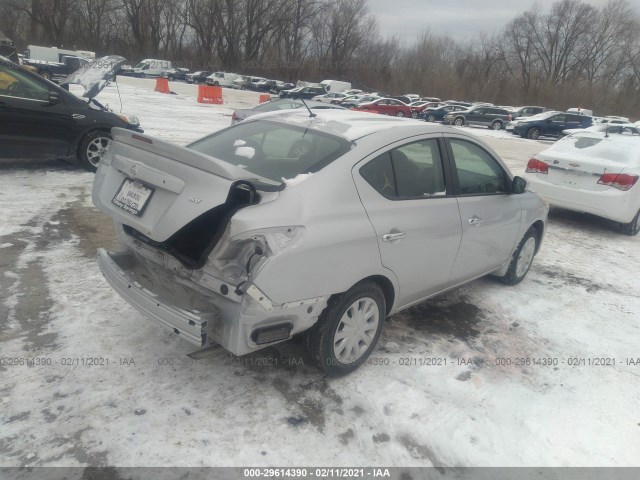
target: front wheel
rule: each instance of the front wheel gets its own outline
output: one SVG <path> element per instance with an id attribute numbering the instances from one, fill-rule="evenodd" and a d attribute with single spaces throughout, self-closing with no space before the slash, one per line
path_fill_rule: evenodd
<path id="1" fill-rule="evenodd" d="M 454 125 L 457 126 L 463 126 L 465 122 L 463 117 L 457 117 L 454 121 Z"/>
<path id="2" fill-rule="evenodd" d="M 501 278 L 504 283 L 508 285 L 514 285 L 520 282 L 525 276 L 529 270 L 538 247 L 539 237 L 537 230 L 531 226 L 516 249 L 513 255 L 506 274 Z"/>
<path id="3" fill-rule="evenodd" d="M 411 115 L 412 117 L 412 118 L 416 119 L 420 116 L 419 115 L 418 113 L 414 111 L 414 113 L 413 111 Z"/>
<path id="4" fill-rule="evenodd" d="M 532 127 L 534 128 L 529 129 L 527 133 L 527 138 L 531 139 L 536 140 L 538 139 L 540 135 L 540 130 L 536 127 Z"/>
<path id="5" fill-rule="evenodd" d="M 636 236 L 640 231 L 640 209 L 634 217 L 631 222 L 622 224 L 620 226 L 622 234 L 623 233 L 630 236 Z"/>
<path id="6" fill-rule="evenodd" d="M 331 300 L 316 324 L 310 331 L 307 337 L 307 344 L 312 357 L 320 368 L 329 376 L 340 376 L 350 373 L 364 363 L 375 347 L 377 343 L 381 333 L 386 311 L 385 298 L 379 286 L 372 282 L 363 282 L 352 287 L 349 291 Z"/>
<path id="7" fill-rule="evenodd" d="M 37 73 L 44 78 L 48 80 L 51 80 L 52 78 L 52 74 L 48 71 L 44 70 Z"/>
<path id="8" fill-rule="evenodd" d="M 426 121 L 430 122 L 434 122 L 436 121 L 436 117 L 433 115 L 431 114 L 427 116 Z"/>
<path id="9" fill-rule="evenodd" d="M 97 170 L 100 161 L 106 152 L 112 140 L 111 136 L 108 132 L 98 131 L 94 131 L 85 136 L 80 143 L 77 156 L 79 165 L 88 171 L 93 172 Z"/>
<path id="10" fill-rule="evenodd" d="M 400 111 L 399 110 L 396 114 L 396 117 L 402 118 L 406 116 L 405 115 L 404 112 Z"/>
<path id="11" fill-rule="evenodd" d="M 498 121 L 494 121 L 491 125 L 490 129 L 491 128 L 493 130 L 501 130 L 502 128 L 502 122 Z"/>

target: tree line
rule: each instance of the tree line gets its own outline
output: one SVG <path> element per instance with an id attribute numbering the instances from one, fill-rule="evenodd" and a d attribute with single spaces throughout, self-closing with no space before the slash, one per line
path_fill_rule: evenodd
<path id="1" fill-rule="evenodd" d="M 487 101 L 503 105 L 537 104 L 560 109 L 578 106 L 593 109 L 600 115 L 617 114 L 636 118 L 640 116 L 640 14 L 625 0 L 609 0 L 596 7 L 581 0 L 559 0 L 546 11 L 538 4 L 514 18 L 499 31 L 479 34 L 474 39 L 463 41 L 425 31 L 410 43 L 380 35 L 377 17 L 369 12 L 366 0 L 0 0 L 0 29 L 21 48 L 34 44 L 96 51 L 98 55 L 119 53 L 134 62 L 143 58 L 163 58 L 190 69 L 224 70 L 292 81 L 331 78 L 351 81 L 354 86 L 392 93 L 415 93 L 437 97 Z"/>

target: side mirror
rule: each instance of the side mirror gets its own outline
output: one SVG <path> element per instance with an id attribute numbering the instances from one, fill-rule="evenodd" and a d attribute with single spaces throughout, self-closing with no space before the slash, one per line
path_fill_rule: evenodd
<path id="1" fill-rule="evenodd" d="M 54 105 L 58 103 L 59 103 L 60 99 L 59 94 L 56 92 L 51 91 L 49 94 L 48 100 L 50 105 Z"/>
<path id="2" fill-rule="evenodd" d="M 517 176 L 515 176 L 512 181 L 511 188 L 511 193 L 514 194 L 520 194 L 524 193 L 526 188 L 527 184 L 526 180 L 521 177 Z"/>

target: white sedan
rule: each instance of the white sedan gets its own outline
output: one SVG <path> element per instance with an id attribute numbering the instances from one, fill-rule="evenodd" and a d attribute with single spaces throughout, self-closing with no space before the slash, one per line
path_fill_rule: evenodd
<path id="1" fill-rule="evenodd" d="M 640 174 L 640 129 L 633 127 L 625 127 L 621 133 L 592 132 L 581 132 L 570 135 L 558 141 L 550 147 L 531 158 L 527 164 L 525 176 L 531 189 L 537 192 L 552 205 L 570 210 L 586 212 L 618 222 L 623 233 L 635 236 L 640 230 L 640 185 L 637 185 Z"/>

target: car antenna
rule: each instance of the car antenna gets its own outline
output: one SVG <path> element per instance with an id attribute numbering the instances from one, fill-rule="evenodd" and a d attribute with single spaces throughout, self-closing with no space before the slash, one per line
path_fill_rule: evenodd
<path id="1" fill-rule="evenodd" d="M 116 84 L 118 94 L 120 102 L 120 113 L 122 113 L 122 101 L 119 89 L 119 85 L 117 80 L 117 76 L 114 72 L 114 81 Z"/>
<path id="2" fill-rule="evenodd" d="M 312 112 L 306 103 L 303 97 L 300 97 L 300 99 L 309 112 L 309 116 L 312 118 L 316 117 L 316 114 Z"/>

